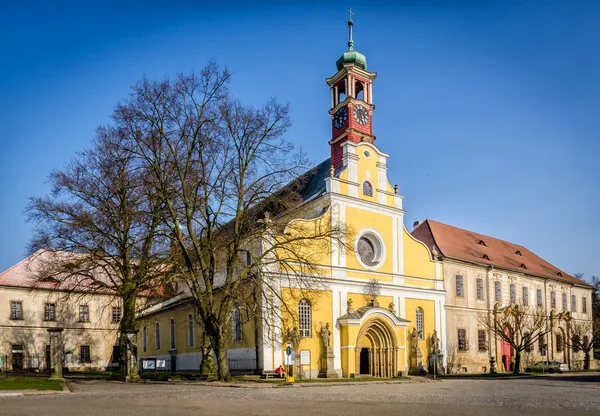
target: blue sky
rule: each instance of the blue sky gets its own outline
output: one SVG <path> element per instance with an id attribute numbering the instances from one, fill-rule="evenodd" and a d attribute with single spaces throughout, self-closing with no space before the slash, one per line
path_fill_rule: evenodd
<path id="1" fill-rule="evenodd" d="M 600 275 L 600 268 L 594 254 L 598 249 L 600 182 L 600 77 L 600 4 L 592 1 L 505 1 L 291 2 L 178 2 L 160 2 L 84 2 L 14 2 L 0 10 L 0 92 L 0 196 L 0 269 L 4 270 L 24 257 L 31 230 L 23 212 L 29 197 L 47 194 L 49 171 L 60 168 L 79 150 L 88 146 L 97 126 L 108 122 L 114 105 L 128 95 L 129 87 L 144 75 L 156 79 L 202 68 L 211 58 L 234 73 L 232 90 L 243 102 L 259 105 L 272 96 L 291 105 L 293 126 L 287 137 L 306 151 L 316 164 L 329 156 L 329 92 L 324 79 L 335 72 L 335 60 L 346 50 L 348 6 L 355 10 L 354 47 L 367 56 L 369 69 L 379 73 L 374 85 L 376 144 L 390 155 L 388 176 L 404 196 L 407 228 L 416 219 L 429 218 L 524 245 L 565 271 Z"/>

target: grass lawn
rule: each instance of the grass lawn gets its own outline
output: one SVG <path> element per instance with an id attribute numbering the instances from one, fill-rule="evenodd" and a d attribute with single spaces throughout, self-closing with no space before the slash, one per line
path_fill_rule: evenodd
<path id="1" fill-rule="evenodd" d="M 46 378 L 0 378 L 0 390 L 57 390 L 59 391 L 63 389 L 62 382 L 57 380 L 50 380 Z"/>

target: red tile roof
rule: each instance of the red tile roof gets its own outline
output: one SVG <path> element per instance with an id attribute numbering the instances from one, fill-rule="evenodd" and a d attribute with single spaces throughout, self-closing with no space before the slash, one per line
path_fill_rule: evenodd
<path id="1" fill-rule="evenodd" d="M 416 238 L 423 242 L 431 249 L 435 246 L 437 250 L 442 256 L 501 268 L 581 286 L 591 287 L 587 282 L 574 277 L 559 269 L 530 251 L 526 247 L 445 224 L 430 220 L 426 220 L 415 228 L 411 234 Z"/>
<path id="2" fill-rule="evenodd" d="M 0 286 L 44 289 L 57 290 L 71 290 L 79 292 L 91 292 L 112 293 L 107 289 L 100 290 L 96 287 L 91 287 L 86 279 L 74 277 L 61 278 L 57 276 L 58 280 L 51 277 L 44 279 L 44 271 L 53 260 L 62 260 L 71 258 L 74 256 L 82 256 L 83 254 L 70 253 L 57 251 L 44 250 L 40 250 L 24 259 L 0 274 Z M 107 283 L 111 282 L 105 278 Z"/>

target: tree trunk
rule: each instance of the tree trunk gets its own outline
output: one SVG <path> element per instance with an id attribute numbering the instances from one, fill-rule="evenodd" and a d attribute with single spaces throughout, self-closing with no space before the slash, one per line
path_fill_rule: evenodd
<path id="1" fill-rule="evenodd" d="M 213 338 L 213 349 L 214 349 L 217 361 L 217 376 L 220 381 L 228 381 L 231 379 L 228 362 L 227 354 L 228 346 L 223 336 L 220 334 Z"/>
<path id="2" fill-rule="evenodd" d="M 589 350 L 585 350 L 584 367 L 585 370 L 589 370 L 590 368 L 590 350 L 588 349 Z"/>
<path id="3" fill-rule="evenodd" d="M 516 350 L 515 353 L 515 360 L 514 365 L 513 372 L 514 376 L 519 374 L 521 357 L 521 351 Z"/>
<path id="4" fill-rule="evenodd" d="M 136 305 L 136 298 L 135 294 L 123 296 L 123 312 L 120 324 L 119 349 L 120 353 L 119 364 L 124 381 L 135 380 L 139 378 L 137 362 L 137 345 L 129 345 L 131 344 L 128 340 L 128 333 L 136 331 L 135 321 Z"/>
<path id="5" fill-rule="evenodd" d="M 214 316 L 212 316 L 205 320 L 205 328 L 206 334 L 210 340 L 212 349 L 215 353 L 217 364 L 217 376 L 220 381 L 229 381 L 231 377 L 230 375 L 227 354 L 229 344 L 227 341 L 227 336 L 228 332 L 224 330 L 223 326 L 219 320 Z"/>

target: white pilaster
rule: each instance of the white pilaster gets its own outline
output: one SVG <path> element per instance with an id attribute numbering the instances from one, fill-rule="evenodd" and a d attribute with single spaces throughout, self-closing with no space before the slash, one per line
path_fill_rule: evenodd
<path id="1" fill-rule="evenodd" d="M 333 334 L 334 356 L 334 369 L 341 370 L 341 349 L 340 326 L 337 319 L 340 317 L 340 291 L 336 290 L 332 290 L 332 315 L 333 320 L 332 324 Z"/>

